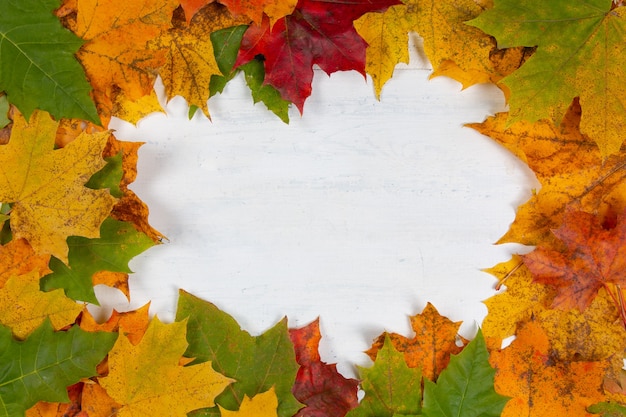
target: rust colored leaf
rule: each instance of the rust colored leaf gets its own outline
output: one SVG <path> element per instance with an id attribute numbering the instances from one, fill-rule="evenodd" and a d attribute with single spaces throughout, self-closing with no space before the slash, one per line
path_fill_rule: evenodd
<path id="1" fill-rule="evenodd" d="M 184 12 L 185 18 L 188 25 L 191 20 L 200 9 L 209 4 L 214 2 L 216 0 L 180 0 L 180 5 Z"/>
<path id="2" fill-rule="evenodd" d="M 499 394 L 512 397 L 503 410 L 502 417 L 517 417 L 522 416 L 545 417 L 561 416 L 576 417 L 590 417 L 585 408 L 605 399 L 602 388 L 605 371 L 610 365 L 603 361 L 595 362 L 581 361 L 573 362 L 556 360 L 551 354 L 551 345 L 545 332 L 537 322 L 529 321 L 518 330 L 516 339 L 507 348 L 491 353 L 490 364 L 496 369 L 495 388 Z"/>
<path id="3" fill-rule="evenodd" d="M 117 416 L 118 411 L 122 408 L 122 405 L 116 402 L 107 394 L 106 390 L 96 383 L 86 383 L 83 389 L 81 407 L 88 415 L 88 417 L 106 417 Z"/>
<path id="4" fill-rule="evenodd" d="M 32 248 L 25 239 L 14 239 L 5 245 L 0 245 L 0 288 L 4 286 L 6 282 L 10 277 L 26 274 L 36 270 L 39 278 L 51 272 L 48 266 L 50 255 L 40 255 L 35 253 Z"/>
<path id="5" fill-rule="evenodd" d="M 411 317 L 411 325 L 415 333 L 414 337 L 410 338 L 394 333 L 390 334 L 384 333 L 375 340 L 372 346 L 366 353 L 374 360 L 379 349 L 383 346 L 385 338 L 388 334 L 395 349 L 403 353 L 408 366 L 413 368 L 420 367 L 422 371 L 422 375 L 434 382 L 440 372 L 446 367 L 452 354 L 457 354 L 462 350 L 462 346 L 457 346 L 458 330 L 462 322 L 453 322 L 440 314 L 432 304 L 428 303 L 421 314 Z"/>
<path id="6" fill-rule="evenodd" d="M 289 330 L 289 334 L 295 349 L 296 360 L 300 366 L 293 389 L 294 396 L 302 403 L 307 405 L 296 414 L 297 417 L 315 417 L 323 415 L 341 417 L 358 405 L 357 393 L 358 387 L 358 381 L 353 379 L 347 379 L 338 373 L 335 364 L 327 364 L 321 361 L 318 350 L 319 342 L 321 338 L 319 327 L 319 318 L 310 324 L 302 328 Z"/>
<path id="7" fill-rule="evenodd" d="M 552 304 L 556 308 L 563 309 L 578 308 L 581 312 L 590 305 L 600 289 L 608 284 L 626 285 L 626 211 L 622 212 L 617 219 L 615 227 L 608 229 L 604 227 L 600 218 L 589 213 L 578 211 L 569 211 L 562 217 L 563 225 L 552 232 L 565 245 L 565 249 L 557 250 L 540 246 L 534 251 L 523 257 L 524 262 L 532 274 L 535 281 L 552 286 L 557 292 Z"/>
<path id="8" fill-rule="evenodd" d="M 143 336 L 150 322 L 149 313 L 149 303 L 136 310 L 121 313 L 114 310 L 110 318 L 105 323 L 98 323 L 88 310 L 84 311 L 81 317 L 80 324 L 81 329 L 92 332 L 102 331 L 107 332 L 119 332 L 121 328 L 124 334 L 133 345 L 137 345 Z"/>
<path id="9" fill-rule="evenodd" d="M 541 184 L 541 190 L 534 193 L 530 200 L 519 208 L 515 220 L 506 234 L 497 243 L 517 242 L 527 245 L 559 245 L 551 230 L 559 227 L 563 222 L 563 217 L 568 208 L 604 215 L 610 207 L 617 212 L 623 211 L 626 207 L 626 148 L 603 161 L 599 150 L 594 142 L 580 132 L 579 127 L 581 112 L 580 107 L 576 101 L 568 111 L 561 126 L 554 126 L 550 121 L 540 121 L 533 124 L 526 122 L 519 122 L 506 127 L 507 113 L 501 113 L 488 119 L 481 124 L 471 124 L 470 126 L 500 143 L 525 162 L 533 170 Z"/>

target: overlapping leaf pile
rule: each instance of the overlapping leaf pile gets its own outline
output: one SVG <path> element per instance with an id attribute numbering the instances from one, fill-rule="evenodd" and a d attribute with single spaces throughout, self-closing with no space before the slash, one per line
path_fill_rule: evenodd
<path id="1" fill-rule="evenodd" d="M 621 1 L 513 0 L 387 0 L 324 1 L 318 0 L 133 0 L 5 0 L 0 15 L 0 339 L 0 416 L 109 416 L 113 415 L 274 416 L 553 416 L 626 415 L 626 375 L 622 369 L 626 342 L 626 181 L 624 137 L 626 97 L 623 63 L 626 56 L 624 9 Z M 374 362 L 372 368 L 359 369 L 360 381 L 343 378 L 333 365 L 323 363 L 317 351 L 320 335 L 317 321 L 302 329 L 289 330 L 285 319 L 260 336 L 252 337 L 214 306 L 181 290 L 176 321 L 168 325 L 148 316 L 148 306 L 133 312 L 113 314 L 106 323 L 97 323 L 83 304 L 96 302 L 93 285 L 106 284 L 128 294 L 128 261 L 164 238 L 148 224 L 148 209 L 127 186 L 135 180 L 138 144 L 121 142 L 105 129 L 112 115 L 133 122 L 160 107 L 152 86 L 159 75 L 169 98 L 180 94 L 189 102 L 191 116 L 198 110 L 209 116 L 208 98 L 221 92 L 231 79 L 243 71 L 254 102 L 261 101 L 286 123 L 291 103 L 303 113 L 316 65 L 326 72 L 354 70 L 371 76 L 378 97 L 398 62 L 406 62 L 408 35 L 412 30 L 421 35 L 436 76 L 450 76 L 466 86 L 491 81 L 503 89 L 511 109 L 472 127 L 506 147 L 534 171 L 542 186 L 518 211 L 514 223 L 499 241 L 536 246 L 536 250 L 489 269 L 504 289 L 486 301 L 489 311 L 476 338 L 468 343 L 457 335 L 458 325 L 441 316 L 431 305 L 411 319 L 414 337 L 383 333 L 367 352 Z M 504 348 L 503 341 L 513 335 L 516 339 Z M 365 394 L 357 401 L 358 386 Z"/>

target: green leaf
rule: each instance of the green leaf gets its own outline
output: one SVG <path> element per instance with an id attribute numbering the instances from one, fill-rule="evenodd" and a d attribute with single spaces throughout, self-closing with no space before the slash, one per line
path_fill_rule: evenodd
<path id="1" fill-rule="evenodd" d="M 290 102 L 283 99 L 278 91 L 273 87 L 269 85 L 263 84 L 265 76 L 264 64 L 260 60 L 254 59 L 253 60 L 239 67 L 244 73 L 247 84 L 251 90 L 254 103 L 263 102 L 269 110 L 276 114 L 284 123 L 289 123 L 288 111 Z"/>
<path id="2" fill-rule="evenodd" d="M 475 339 L 467 345 L 459 355 L 453 355 L 447 368 L 443 370 L 439 376 L 436 384 L 425 378 L 423 413 L 424 417 L 450 417 L 454 416 L 473 417 L 495 417 L 500 416 L 503 409 L 509 398 L 497 394 L 494 389 L 494 380 L 495 370 L 488 364 L 489 355 L 480 329 Z"/>
<path id="3" fill-rule="evenodd" d="M 87 187 L 93 189 L 103 189 L 108 188 L 111 195 L 117 198 L 121 198 L 123 195 L 120 185 L 123 175 L 123 169 L 122 165 L 123 161 L 123 153 L 121 150 L 118 154 L 112 157 L 105 158 L 107 164 L 99 171 L 94 174 L 85 185 Z"/>
<path id="4" fill-rule="evenodd" d="M 89 95 L 91 87 L 87 81 L 83 69 L 73 54 L 82 46 L 83 41 L 61 25 L 52 12 L 59 7 L 59 0 L 40 0 L 36 1 L 14 0 L 4 0 L 2 4 L 2 12 L 0 16 L 0 90 L 4 90 L 7 94 L 9 102 L 15 104 L 28 120 L 32 112 L 36 109 L 46 110 L 56 118 L 78 118 L 100 123 L 96 108 Z"/>
<path id="5" fill-rule="evenodd" d="M 503 79 L 503 83 L 510 89 L 510 123 L 522 120 L 533 122 L 542 119 L 552 119 L 558 126 L 575 96 L 579 97 L 583 110 L 580 130 L 597 142 L 604 156 L 618 152 L 624 139 L 623 128 L 626 123 L 626 95 L 622 94 L 626 79 L 622 64 L 626 58 L 626 44 L 623 39 L 626 28 L 626 8 L 620 7 L 612 10 L 612 0 L 590 0 L 586 1 L 548 0 L 496 0 L 493 7 L 467 23 L 481 29 L 496 38 L 499 48 L 519 46 L 537 47 L 536 52 L 522 67 Z"/>
<path id="6" fill-rule="evenodd" d="M 212 75 L 209 88 L 211 97 L 218 93 L 222 93 L 225 86 L 239 71 L 233 71 L 233 67 L 237 56 L 242 38 L 244 33 L 248 28 L 247 24 L 215 31 L 211 33 L 210 37 L 214 50 L 214 54 L 218 67 L 223 74 L 222 76 Z"/>
<path id="7" fill-rule="evenodd" d="M 0 245 L 4 245 L 12 240 L 12 233 L 10 227 L 10 218 L 9 213 L 11 209 L 11 205 L 6 203 L 0 203 Z"/>
<path id="8" fill-rule="evenodd" d="M 361 387 L 365 393 L 364 399 L 360 402 L 359 406 L 348 413 L 345 417 L 381 417 L 412 416 L 420 414 L 421 396 L 421 383 L 422 377 L 420 368 L 409 368 L 404 359 L 404 354 L 396 350 L 388 336 L 386 336 L 383 347 L 378 351 L 374 365 L 370 368 L 360 368 L 359 372 L 362 380 Z"/>
<path id="9" fill-rule="evenodd" d="M 602 402 L 589 406 L 587 410 L 591 413 L 599 414 L 603 417 L 626 417 L 626 406 L 610 402 Z"/>
<path id="10" fill-rule="evenodd" d="M 71 298 L 96 304 L 98 303 L 93 290 L 92 278 L 93 274 L 99 271 L 105 271 L 131 273 L 127 263 L 134 257 L 151 247 L 155 244 L 147 235 L 138 231 L 129 223 L 107 218 L 103 223 L 100 230 L 100 238 L 91 239 L 77 236 L 72 236 L 67 239 L 69 250 L 69 266 L 56 258 L 52 257 L 48 267 L 54 272 L 41 278 L 41 289 L 47 291 L 63 287 L 67 296 Z"/>
<path id="11" fill-rule="evenodd" d="M 0 417 L 13 417 L 23 415 L 25 411 L 39 401 L 58 402 L 69 402 L 66 387 L 75 383 L 81 379 L 97 375 L 96 365 L 101 362 L 113 345 L 117 337 L 116 333 L 99 333 L 85 332 L 75 325 L 66 332 L 54 332 L 51 323 L 47 320 L 24 341 L 18 341 L 12 338 L 10 330 L 0 325 Z"/>
<path id="12" fill-rule="evenodd" d="M 254 337 L 242 330 L 235 320 L 212 304 L 181 290 L 179 298 L 176 321 L 181 321 L 188 317 L 188 327 L 187 339 L 190 344 L 184 356 L 196 358 L 195 363 L 210 361 L 216 371 L 237 381 L 226 389 L 215 401 L 225 409 L 236 411 L 245 395 L 251 398 L 255 395 L 267 391 L 273 386 L 280 403 L 277 411 L 279 417 L 292 417 L 302 406 L 291 393 L 299 366 L 296 361 L 294 349 L 289 337 L 286 318 L 279 322 L 275 326 L 258 337 Z M 189 415 L 195 416 L 220 416 L 218 407 L 195 411 Z"/>
<path id="13" fill-rule="evenodd" d="M 6 95 L 2 94 L 1 96 L 0 94 L 0 128 L 4 128 L 5 127 L 10 123 L 10 119 L 8 117 L 9 107 L 9 103 L 7 98 Z"/>

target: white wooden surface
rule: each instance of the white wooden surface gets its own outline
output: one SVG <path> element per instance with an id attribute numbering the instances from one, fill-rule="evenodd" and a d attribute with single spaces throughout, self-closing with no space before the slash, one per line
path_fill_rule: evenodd
<path id="1" fill-rule="evenodd" d="M 188 122 L 184 100 L 177 98 L 169 102 L 168 115 L 151 115 L 136 127 L 117 120 L 111 124 L 120 139 L 148 142 L 140 150 L 139 176 L 132 188 L 151 207 L 151 224 L 167 236 L 171 242 L 151 249 L 131 262 L 131 303 L 114 290 L 99 286 L 96 291 L 104 307 L 98 313 L 104 317 L 111 309 L 126 310 L 151 302 L 151 312 L 168 321 L 173 320 L 179 287 L 212 302 L 235 317 L 245 329 L 257 335 L 287 314 L 291 327 L 302 326 L 320 316 L 323 335 L 321 349 L 323 360 L 339 363 L 339 370 L 347 376 L 355 376 L 353 364 L 368 365 L 368 358 L 362 353 L 384 329 L 411 335 L 408 316 L 420 312 L 428 300 L 454 321 L 463 320 L 462 334 L 471 337 L 487 311 L 481 301 L 493 295 L 494 278 L 480 270 L 509 259 L 510 254 L 524 249 L 513 245 L 493 246 L 514 218 L 515 207 L 529 197 L 531 188 L 538 186 L 530 170 L 489 139 L 462 125 L 483 120 L 488 115 L 504 109 L 503 95 L 493 86 L 481 85 L 460 92 L 460 84 L 443 77 L 428 81 L 430 70 L 419 64 L 399 67 L 383 91 L 381 103 L 375 100 L 370 82 L 354 71 L 327 76 L 316 69 L 312 97 L 307 100 L 303 118 L 292 108 L 290 125 L 285 125 L 261 104 L 254 105 L 241 77 L 228 84 L 225 93 L 210 100 L 212 122 L 198 116 Z"/>

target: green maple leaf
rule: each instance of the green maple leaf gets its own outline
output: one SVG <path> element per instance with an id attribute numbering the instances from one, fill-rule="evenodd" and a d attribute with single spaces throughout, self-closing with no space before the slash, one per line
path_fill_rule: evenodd
<path id="1" fill-rule="evenodd" d="M 388 336 L 386 336 L 383 347 L 378 351 L 374 365 L 370 368 L 360 368 L 359 373 L 362 381 L 361 386 L 365 393 L 364 399 L 360 402 L 359 406 L 348 413 L 345 417 L 406 417 L 420 414 L 421 394 L 421 383 L 422 377 L 420 368 L 409 368 L 404 359 L 404 354 L 395 349 Z"/>
<path id="2" fill-rule="evenodd" d="M 59 0 L 40 0 L 36 1 L 14 0 L 2 1 L 2 12 L 0 16 L 0 90 L 4 90 L 7 94 L 9 102 L 15 104 L 28 120 L 35 109 L 46 110 L 58 119 L 63 117 L 85 119 L 99 124 L 99 118 L 94 104 L 89 95 L 91 87 L 87 81 L 82 67 L 73 55 L 82 45 L 82 40 L 63 27 L 53 12 L 60 4 Z"/>
<path id="3" fill-rule="evenodd" d="M 66 388 L 84 378 L 97 375 L 96 365 L 101 362 L 113 345 L 117 337 L 116 333 L 99 333 L 85 332 L 75 325 L 68 332 L 54 332 L 51 323 L 47 320 L 24 341 L 18 341 L 12 338 L 10 329 L 0 325 L 0 417 L 12 417 L 23 415 L 25 411 L 39 401 L 58 402 L 69 402 Z"/>
<path id="4" fill-rule="evenodd" d="M 71 236 L 66 240 L 69 248 L 68 265 L 53 257 L 49 264 L 52 273 L 43 277 L 41 281 L 41 290 L 48 291 L 59 288 L 63 288 L 67 296 L 73 299 L 98 304 L 93 288 L 92 279 L 93 274 L 100 271 L 131 273 L 127 263 L 134 257 L 151 247 L 155 244 L 147 235 L 138 231 L 129 223 L 107 218 L 100 227 L 100 238 L 91 239 L 77 236 Z"/>
<path id="5" fill-rule="evenodd" d="M 101 189 L 108 188 L 111 195 L 117 198 L 121 198 L 123 196 L 123 192 L 119 186 L 123 176 L 123 151 L 120 151 L 117 155 L 110 157 L 104 159 L 108 163 L 99 171 L 94 174 L 85 185 L 87 187 L 93 189 Z"/>
<path id="6" fill-rule="evenodd" d="M 190 344 L 184 356 L 196 358 L 194 363 L 211 361 L 214 369 L 218 372 L 237 381 L 216 398 L 215 402 L 226 409 L 236 411 L 245 395 L 251 398 L 255 395 L 266 391 L 273 387 L 279 400 L 277 412 L 279 417 L 291 417 L 303 406 L 296 399 L 291 392 L 299 366 L 295 359 L 295 352 L 288 333 L 286 318 L 260 336 L 254 337 L 241 329 L 235 320 L 212 304 L 181 290 L 179 298 L 176 320 L 181 321 L 188 317 L 188 327 L 187 339 Z M 220 416 L 220 411 L 217 407 L 192 412 L 192 416 Z"/>
<path id="7" fill-rule="evenodd" d="M 248 26 L 245 25 L 214 31 L 210 36 L 214 48 L 216 61 L 223 76 L 212 75 L 210 86 L 210 96 L 223 92 L 226 84 L 240 72 L 244 72 L 246 82 L 251 91 L 254 103 L 263 102 L 267 108 L 275 114 L 285 123 L 289 123 L 288 111 L 290 102 L 283 99 L 278 91 L 273 87 L 264 83 L 265 73 L 263 62 L 255 59 L 233 70 L 243 36 Z"/>
<path id="8" fill-rule="evenodd" d="M 602 402 L 589 406 L 587 409 L 590 413 L 599 414 L 603 417 L 622 417 L 626 416 L 626 406 L 611 402 Z"/>
<path id="9" fill-rule="evenodd" d="M 582 108 L 581 131 L 597 142 L 604 157 L 619 151 L 623 140 L 623 128 L 626 124 L 626 96 L 623 92 L 626 84 L 626 74 L 623 70 L 623 63 L 626 58 L 626 43 L 623 38 L 626 28 L 626 7 L 612 8 L 612 0 L 589 0 L 585 2 L 565 0 L 527 0 L 523 2 L 516 0 L 495 0 L 495 6 L 467 23 L 481 29 L 497 39 L 499 48 L 518 46 L 537 47 L 535 54 L 519 69 L 503 79 L 502 83 L 510 89 L 510 124 L 523 119 L 532 122 L 542 119 L 552 119 L 558 126 L 574 97 L 579 97 Z"/>
<path id="10" fill-rule="evenodd" d="M 452 356 L 449 364 L 439 376 L 436 384 L 425 378 L 423 413 L 423 417 L 450 417 L 454 416 L 473 417 L 499 417 L 509 398 L 496 393 L 494 389 L 494 379 L 495 371 L 488 363 L 489 356 L 482 333 L 480 329 L 475 339 L 466 346 L 460 354 Z"/>
<path id="11" fill-rule="evenodd" d="M 9 106 L 8 100 L 6 96 L 7 95 L 2 94 L 1 96 L 0 94 L 0 128 L 4 128 L 6 126 L 10 123 L 10 119 L 8 118 Z"/>

